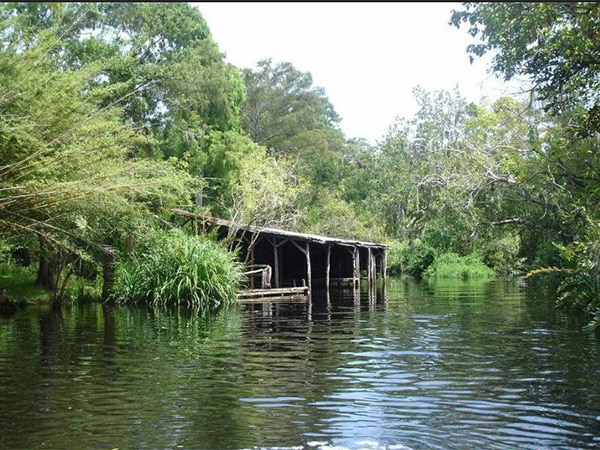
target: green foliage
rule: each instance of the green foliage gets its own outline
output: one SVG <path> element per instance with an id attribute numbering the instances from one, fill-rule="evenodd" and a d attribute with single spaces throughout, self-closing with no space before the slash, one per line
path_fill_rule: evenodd
<path id="1" fill-rule="evenodd" d="M 392 240 L 388 243 L 389 247 L 387 255 L 387 266 L 390 273 L 409 275 L 420 277 L 433 262 L 437 253 L 436 249 L 420 239 L 416 238 L 409 241 Z"/>
<path id="2" fill-rule="evenodd" d="M 558 302 L 559 306 L 593 315 L 598 311 L 598 229 L 600 221 L 600 211 L 598 207 L 600 154 L 597 133 L 600 129 L 600 91 L 597 38 L 600 31 L 600 4 L 591 2 L 521 3 L 485 3 L 463 2 L 463 10 L 453 12 L 451 23 L 458 27 L 466 23 L 472 36 L 480 38 L 481 42 L 470 46 L 468 51 L 473 57 L 494 51 L 492 70 L 508 79 L 523 74 L 533 81 L 532 93 L 550 115 L 531 130 L 528 150 L 525 145 L 513 147 L 517 152 L 507 147 L 508 163 L 501 166 L 507 176 L 496 177 L 504 185 L 510 185 L 494 203 L 503 205 L 500 210 L 513 213 L 513 220 L 500 220 L 495 223 L 524 225 L 522 252 L 535 264 L 529 276 L 553 273 L 562 275 Z"/>
<path id="3" fill-rule="evenodd" d="M 23 48 L 19 42 L 9 44 L 0 53 L 0 105 L 4 118 L 1 125 L 0 154 L 0 235 L 21 240 L 28 234 L 48 242 L 38 254 L 49 262 L 49 272 L 40 272 L 39 282 L 53 291 L 56 302 L 60 301 L 74 275 L 78 265 L 84 260 L 99 259 L 104 245 L 124 246 L 119 240 L 129 234 L 131 224 L 141 220 L 151 220 L 149 212 L 158 213 L 163 207 L 186 206 L 193 180 L 172 163 L 133 157 L 138 149 L 154 142 L 123 121 L 122 110 L 114 106 L 103 106 L 102 99 L 107 88 L 95 83 L 108 61 L 95 61 L 73 69 L 61 68 L 60 55 L 61 42 L 53 28 L 48 28 L 29 47 Z"/>
<path id="4" fill-rule="evenodd" d="M 390 274 L 401 274 L 405 272 L 404 256 L 406 253 L 406 249 L 407 245 L 402 241 L 396 240 L 387 243 L 388 247 L 387 252 L 387 272 Z"/>
<path id="5" fill-rule="evenodd" d="M 542 267 L 528 272 L 526 278 L 552 275 L 559 275 L 561 279 L 557 291 L 558 295 L 556 305 L 560 308 L 586 314 L 590 319 L 586 328 L 592 331 L 600 332 L 600 322 L 599 318 L 600 306 L 600 245 L 597 239 L 599 227 L 591 227 L 589 238 L 595 238 L 590 241 L 578 241 L 568 246 L 556 245 L 566 266 L 560 267 Z"/>
<path id="6" fill-rule="evenodd" d="M 232 304 L 235 300 L 235 296 L 241 284 L 243 275 L 241 266 L 234 253 L 229 252 L 220 244 L 204 238 L 190 236 L 179 230 L 174 229 L 169 231 L 156 231 L 149 236 L 148 241 L 128 258 L 120 263 L 115 282 L 114 299 L 124 303 L 143 303 L 153 307 L 180 306 L 196 310 L 204 314 Z"/>
<path id="7" fill-rule="evenodd" d="M 306 213 L 301 224 L 301 230 L 308 233 L 351 239 L 355 239 L 365 241 L 379 241 L 383 236 L 383 232 L 380 227 L 362 212 L 355 209 L 352 204 L 343 200 L 337 192 L 321 191 L 311 197 L 310 203 L 306 208 Z"/>
<path id="8" fill-rule="evenodd" d="M 233 217 L 239 208 L 243 208 L 245 216 L 269 212 L 261 208 L 254 211 L 250 211 L 251 204 L 262 195 L 257 192 L 261 190 L 271 198 L 278 186 L 282 189 L 282 198 L 287 196 L 283 193 L 289 180 L 291 190 L 294 184 L 285 161 L 279 163 L 267 156 L 265 148 L 256 144 L 247 136 L 237 131 L 222 132 L 218 131 L 210 131 L 205 142 L 206 146 L 200 148 L 196 154 L 190 154 L 190 170 L 202 176 L 206 181 L 203 191 L 203 197 L 202 204 L 207 203 L 211 208 L 213 214 L 219 217 Z M 244 201 L 240 197 L 247 197 Z M 281 201 L 286 204 L 286 199 Z"/>
<path id="9" fill-rule="evenodd" d="M 472 107 L 456 92 L 442 91 L 431 93 L 415 88 L 415 94 L 421 109 L 412 120 L 400 119 L 389 130 L 388 134 L 380 145 L 380 152 L 375 160 L 371 174 L 375 178 L 370 196 L 373 212 L 381 217 L 385 225 L 387 233 L 395 238 L 406 239 L 422 238 L 425 233 L 438 230 L 451 234 L 457 248 L 462 248 L 480 221 L 473 200 L 473 193 L 477 191 L 483 180 L 482 166 L 486 157 L 479 151 L 466 151 L 463 137 L 466 133 L 466 121 L 472 114 Z"/>
<path id="10" fill-rule="evenodd" d="M 592 314 L 592 318 L 584 328 L 584 330 L 591 332 L 595 332 L 598 335 L 600 335 L 600 308 L 596 308 L 598 309 L 593 310 L 591 314 Z"/>
<path id="11" fill-rule="evenodd" d="M 451 23 L 458 27 L 465 24 L 470 35 L 480 38 L 480 43 L 471 44 L 468 48 L 469 55 L 479 57 L 488 52 L 494 52 L 492 70 L 508 79 L 520 75 L 529 77 L 545 106 L 554 114 L 559 114 L 582 107 L 582 114 L 574 124 L 582 134 L 600 130 L 600 85 L 597 62 L 600 56 L 597 38 L 600 27 L 600 3 L 590 2 L 464 2 L 462 11 L 453 11 Z"/>
<path id="12" fill-rule="evenodd" d="M 39 303 L 41 304 L 49 302 L 49 296 L 48 292 L 40 287 L 35 285 L 35 280 L 36 276 L 31 267 L 24 268 L 8 263 L 4 263 L 0 265 L 0 303 L 3 299 L 13 303 L 19 303 L 23 302 L 32 303 Z"/>
<path id="13" fill-rule="evenodd" d="M 57 29 L 60 40 L 55 51 L 56 64 L 66 70 L 75 71 L 94 63 L 103 62 L 102 70 L 90 81 L 90 85 L 105 88 L 94 93 L 95 100 L 105 106 L 117 106 L 125 117 L 146 136 L 152 138 L 136 149 L 134 154 L 141 156 L 160 155 L 180 157 L 202 144 L 208 130 L 226 131 L 240 129 L 240 105 L 244 97 L 242 77 L 238 70 L 225 62 L 202 16 L 196 7 L 184 2 L 155 3 L 134 2 L 40 3 L 26 7 L 16 3 L 7 3 L 0 10 L 5 17 L 14 17 L 14 23 L 5 29 L 5 40 L 21 47 L 33 46 L 41 30 Z"/>
<path id="14" fill-rule="evenodd" d="M 442 254 L 436 257 L 432 264 L 427 269 L 424 273 L 424 277 L 437 278 L 451 278 L 472 279 L 483 279 L 495 277 L 495 272 L 484 264 L 480 255 L 473 253 L 469 255 L 463 256 L 451 252 Z"/>
<path id="15" fill-rule="evenodd" d="M 270 154 L 276 157 L 279 164 L 283 158 L 290 171 L 290 177 L 296 180 L 293 185 L 298 187 L 295 193 L 296 203 L 295 214 L 287 214 L 288 220 L 279 222 L 300 231 L 354 238 L 373 236 L 363 216 L 346 192 L 353 190 L 353 182 L 348 179 L 353 169 L 354 144 L 348 144 L 338 127 L 339 119 L 322 88 L 313 86 L 311 73 L 298 71 L 291 63 L 275 63 L 270 59 L 258 62 L 256 70 L 245 69 L 243 73 L 246 84 L 246 100 L 242 107 L 244 128 L 255 142 L 265 146 Z"/>
<path id="16" fill-rule="evenodd" d="M 521 248 L 521 239 L 517 233 L 512 234 L 504 233 L 499 237 L 495 238 L 491 236 L 486 239 L 479 245 L 483 260 L 486 265 L 494 270 L 497 274 L 504 275 L 513 275 L 522 271 L 522 267 L 524 260 L 519 255 Z"/>
<path id="17" fill-rule="evenodd" d="M 10 243 L 0 239 L 0 265 L 9 264 L 10 264 L 11 254 L 13 250 L 14 246 L 10 244 Z"/>
<path id="18" fill-rule="evenodd" d="M 289 140 L 304 132 L 314 130 L 335 129 L 340 120 L 326 96 L 322 88 L 313 86 L 312 74 L 297 70 L 290 62 L 274 63 L 270 58 L 258 62 L 256 71 L 247 68 L 242 71 L 246 87 L 246 100 L 242 106 L 243 122 L 244 128 L 255 142 L 280 152 L 294 152 L 295 148 Z"/>
<path id="19" fill-rule="evenodd" d="M 277 159 L 267 156 L 265 147 L 254 145 L 253 156 L 242 159 L 239 164 L 239 170 L 237 174 L 237 182 L 231 186 L 231 203 L 227 215 L 234 224 L 276 227 L 286 227 L 294 225 L 300 214 L 298 210 L 298 196 L 304 188 L 301 182 L 294 173 L 292 162 L 284 158 Z"/>

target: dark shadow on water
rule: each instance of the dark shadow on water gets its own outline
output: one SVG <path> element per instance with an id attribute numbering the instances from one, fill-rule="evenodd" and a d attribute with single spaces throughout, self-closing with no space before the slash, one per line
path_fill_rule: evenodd
<path id="1" fill-rule="evenodd" d="M 27 305 L 25 301 L 18 302 L 8 298 L 3 298 L 0 292 L 0 318 L 10 318 L 14 316 L 19 309 L 24 309 Z"/>

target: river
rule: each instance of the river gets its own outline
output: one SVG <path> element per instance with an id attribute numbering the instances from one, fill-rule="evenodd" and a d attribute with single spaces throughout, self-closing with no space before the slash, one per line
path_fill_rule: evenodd
<path id="1" fill-rule="evenodd" d="M 427 283 L 390 278 L 385 297 L 373 302 L 333 294 L 329 302 L 316 292 L 312 304 L 243 304 L 208 319 L 181 313 L 89 304 L 70 306 L 57 315 L 44 308 L 30 306 L 0 320 L 0 448 L 7 449 L 349 449 L 600 449 L 600 341 L 582 330 L 582 323 L 553 309 L 552 289 L 544 286 L 526 287 L 516 281 Z"/>

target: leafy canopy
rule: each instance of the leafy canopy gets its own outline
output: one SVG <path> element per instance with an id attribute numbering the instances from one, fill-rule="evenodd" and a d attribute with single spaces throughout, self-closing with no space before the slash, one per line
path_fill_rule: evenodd
<path id="1" fill-rule="evenodd" d="M 479 38 L 480 43 L 468 45 L 468 53 L 473 57 L 479 57 L 489 52 L 494 53 L 492 70 L 507 79 L 520 75 L 530 78 L 546 109 L 553 114 L 560 114 L 580 108 L 579 129 L 582 133 L 587 126 L 596 131 L 600 131 L 600 47 L 599 43 L 600 23 L 600 4 L 596 2 L 464 2 L 462 10 L 454 10 L 450 22 L 457 27 L 466 25 L 471 36 Z"/>

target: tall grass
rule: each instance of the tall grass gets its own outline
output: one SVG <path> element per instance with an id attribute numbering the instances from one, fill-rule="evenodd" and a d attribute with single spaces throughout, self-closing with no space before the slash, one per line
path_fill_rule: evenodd
<path id="1" fill-rule="evenodd" d="M 144 247 L 130 258 L 119 263 L 115 280 L 113 298 L 122 303 L 144 303 L 154 307 L 181 306 L 197 310 L 205 313 L 233 303 L 243 277 L 242 266 L 234 253 L 229 252 L 219 243 L 207 238 L 190 236 L 179 230 L 175 229 L 168 231 L 158 231 L 153 233 Z"/>
<path id="2" fill-rule="evenodd" d="M 449 252 L 436 257 L 434 261 L 427 269 L 423 275 L 427 277 L 444 278 L 472 279 L 493 278 L 495 274 L 494 270 L 486 266 L 479 255 L 475 254 L 460 256 L 458 254 Z"/>

